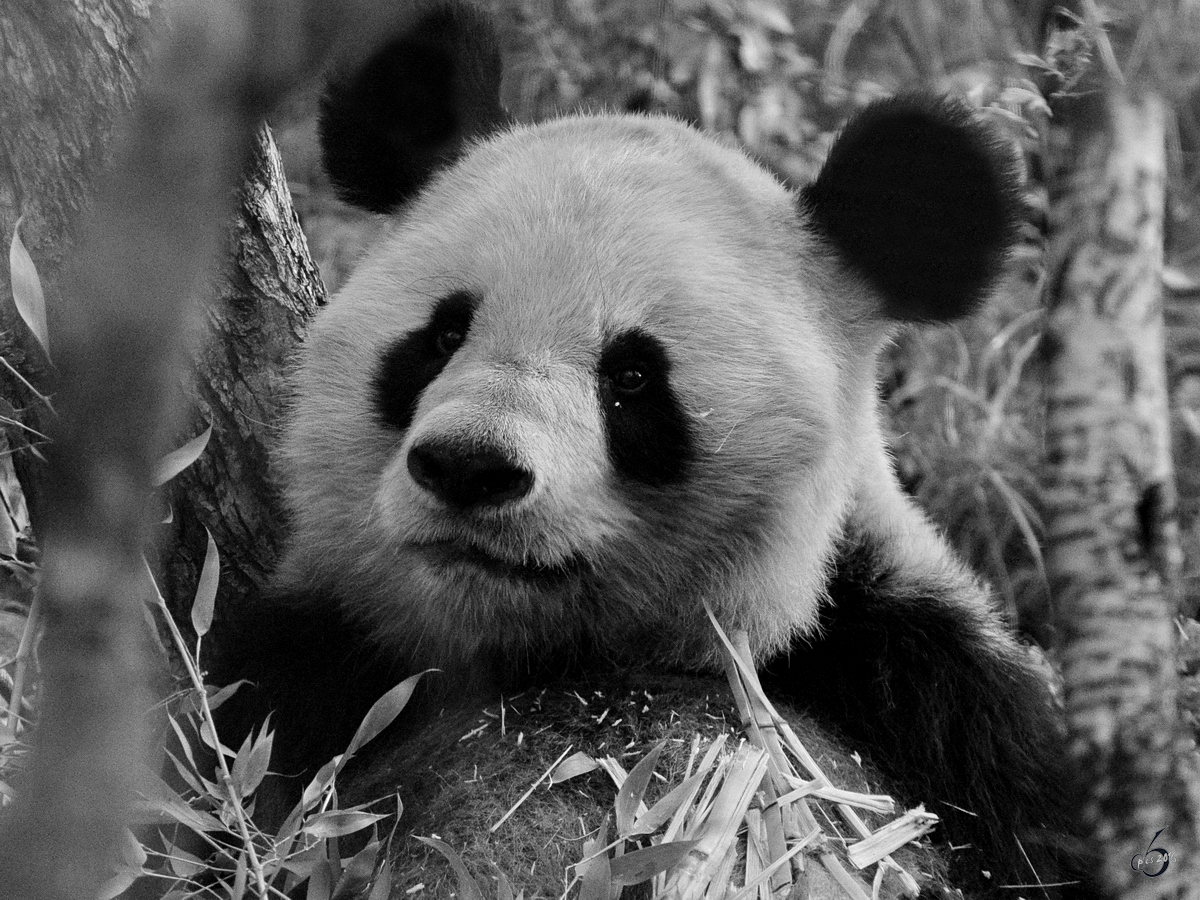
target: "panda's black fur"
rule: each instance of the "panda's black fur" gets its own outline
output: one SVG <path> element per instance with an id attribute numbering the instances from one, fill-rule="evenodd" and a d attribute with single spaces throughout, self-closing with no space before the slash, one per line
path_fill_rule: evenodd
<path id="1" fill-rule="evenodd" d="M 318 321 L 298 373 L 295 404 L 280 458 L 294 533 L 270 602 L 235 617 L 221 671 L 256 682 L 226 707 L 235 724 L 274 709 L 283 773 L 309 771 L 343 748 L 368 705 L 399 679 L 432 665 L 430 698 L 497 693 L 601 660 L 711 670 L 717 654 L 700 600 L 707 600 L 727 627 L 746 629 L 770 692 L 812 709 L 942 817 L 951 842 L 976 844 L 997 885 L 1064 878 L 1057 851 L 1065 826 L 1058 721 L 1047 685 L 991 608 L 987 593 L 902 492 L 887 458 L 874 383 L 876 358 L 896 321 L 945 321 L 970 313 L 997 279 L 1014 235 L 1017 205 L 1013 159 L 965 107 L 948 100 L 915 94 L 873 104 L 846 127 L 815 184 L 793 195 L 742 155 L 674 121 L 645 116 L 577 116 L 529 128 L 511 127 L 498 99 L 500 62 L 490 24 L 470 7 L 439 7 L 359 71 L 335 74 L 322 106 L 321 135 L 328 173 L 349 201 L 397 219 Z"/>

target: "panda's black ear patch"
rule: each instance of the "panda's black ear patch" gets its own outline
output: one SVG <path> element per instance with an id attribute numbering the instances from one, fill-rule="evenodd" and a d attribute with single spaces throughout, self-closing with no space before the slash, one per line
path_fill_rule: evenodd
<path id="1" fill-rule="evenodd" d="M 859 272 L 883 296 L 885 315 L 905 321 L 947 321 L 969 313 L 984 298 L 1001 271 L 1018 229 L 1019 187 L 1014 158 L 997 136 L 960 102 L 929 94 L 907 94 L 874 103 L 848 122 L 815 182 L 803 190 L 801 202 L 816 227 L 848 264 Z"/>
<path id="2" fill-rule="evenodd" d="M 468 141 L 495 131 L 508 121 L 499 99 L 501 64 L 496 34 L 487 15 L 469 5 L 447 4 L 434 7 L 404 34 L 389 43 L 355 71 L 331 76 L 321 102 L 319 132 L 325 168 L 344 200 L 373 212 L 392 212 L 413 196 L 437 170 L 455 161 Z"/>

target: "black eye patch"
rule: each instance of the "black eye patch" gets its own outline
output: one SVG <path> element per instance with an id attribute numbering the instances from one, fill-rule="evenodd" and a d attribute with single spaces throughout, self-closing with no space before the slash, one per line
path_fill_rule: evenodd
<path id="1" fill-rule="evenodd" d="M 609 456 L 618 472 L 627 478 L 654 486 L 666 485 L 683 479 L 694 457 L 695 449 L 689 421 L 670 383 L 670 361 L 660 341 L 642 329 L 630 329 L 611 339 L 602 351 L 597 371 L 598 394 L 605 421 Z"/>
<path id="2" fill-rule="evenodd" d="M 410 426 L 419 396 L 439 374 L 466 339 L 480 298 L 468 292 L 455 292 L 442 298 L 437 302 L 427 323 L 393 343 L 383 354 L 373 383 L 374 403 L 378 419 L 384 426 L 402 431 Z"/>

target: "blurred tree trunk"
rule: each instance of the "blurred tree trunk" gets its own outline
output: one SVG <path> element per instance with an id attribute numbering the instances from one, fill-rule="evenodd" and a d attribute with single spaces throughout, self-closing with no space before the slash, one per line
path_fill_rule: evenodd
<path id="1" fill-rule="evenodd" d="M 1177 466 L 1176 479 L 1179 495 L 1181 534 L 1184 557 L 1181 585 L 1181 615 L 1186 619 L 1200 616 L 1200 283 L 1188 278 L 1184 281 L 1175 280 L 1174 290 L 1169 279 L 1165 306 L 1168 371 L 1171 383 L 1174 458 Z"/>
<path id="2" fill-rule="evenodd" d="M 213 534 L 222 553 L 222 600 L 232 603 L 261 588 L 275 560 L 282 524 L 265 459 L 282 396 L 284 364 L 325 293 L 295 215 L 274 144 L 264 131 L 241 191 L 238 217 L 229 233 L 227 266 L 212 287 L 212 339 L 206 341 L 198 359 L 198 377 L 189 385 L 191 422 L 177 444 L 213 423 L 215 433 L 204 456 L 172 484 L 172 535 L 160 546 L 165 593 L 175 606 L 188 603 L 206 550 L 205 527 Z M 131 107 L 156 34 L 162 31 L 157 0 L 19 0 L 0 9 L 0 56 L 8 66 L 0 85 L 0 255 L 0 355 L 38 389 L 48 388 L 49 364 L 12 304 L 7 249 L 17 218 L 23 216 L 20 234 L 38 267 L 45 289 L 52 346 L 65 299 L 59 287 L 60 274 L 77 246 L 77 227 L 111 153 L 116 127 Z M 39 433 L 47 432 L 49 410 L 7 369 L 0 366 L 0 398 L 14 408 L 1 410 Z M 44 472 L 35 455 L 19 451 L 14 458 L 36 522 Z M 10 447 L 29 447 L 32 433 L 16 425 L 7 427 Z"/>
<path id="3" fill-rule="evenodd" d="M 1097 84 L 1055 100 L 1050 152 L 1051 240 L 1047 290 L 1049 313 L 1046 338 L 1048 385 L 1046 485 L 1047 566 L 1060 634 L 1070 745 L 1079 767 L 1083 823 L 1099 853 L 1099 879 L 1116 897 L 1200 897 L 1200 860 L 1197 856 L 1197 785 L 1194 758 L 1178 719 L 1174 615 L 1179 561 L 1164 349 L 1162 270 L 1167 105 L 1159 95 L 1096 77 Z M 1155 845 L 1174 852 L 1167 870 L 1155 878 L 1159 865 L 1135 870 L 1130 863 L 1164 829 Z"/>
<path id="4" fill-rule="evenodd" d="M 58 335 L 68 310 L 60 282 L 78 244 L 78 224 L 108 159 L 112 133 L 129 110 L 139 73 L 146 67 L 154 26 L 153 3 L 128 0 L 11 0 L 0 7 L 0 220 L 0 355 L 21 377 L 7 367 L 0 368 L 0 390 L 6 417 L 27 426 L 6 425 L 7 440 L 36 525 L 43 529 L 46 518 L 43 488 L 47 481 L 43 456 L 27 450 L 54 427 L 53 414 L 36 392 L 50 393 L 54 370 L 14 307 L 7 253 L 17 218 L 23 217 L 21 235 L 40 271 L 47 302 L 50 333 Z M 5 897 L 84 896 L 106 875 L 119 834 L 116 810 L 132 769 L 130 760 L 140 747 L 145 668 L 140 650 L 140 615 L 131 598 L 124 604 L 91 603 L 95 595 L 70 607 L 54 602 L 46 604 L 56 635 L 40 656 L 54 675 L 42 697 L 51 708 L 46 729 L 37 736 L 42 758 L 17 783 L 28 799 L 4 810 L 0 822 L 0 868 Z"/>
<path id="5" fill-rule="evenodd" d="M 10 292 L 8 248 L 18 216 L 23 218 L 20 235 L 38 267 L 46 292 L 50 332 L 56 332 L 63 301 L 58 276 L 77 244 L 76 226 L 110 155 L 113 130 L 130 109 L 139 75 L 145 67 L 159 20 L 159 0 L 6 0 L 0 7 L 0 57 L 4 66 L 0 89 L 0 251 L 0 355 L 41 391 L 48 387 L 48 362 L 16 312 Z M 3 412 L 44 435 L 49 411 L 7 368 L 0 367 L 0 395 L 15 408 Z M 31 453 L 16 453 L 14 460 L 36 519 L 40 509 L 40 463 Z M 6 425 L 9 447 L 27 447 L 33 438 L 29 430 Z"/>
<path id="6" fill-rule="evenodd" d="M 5 252 L 0 276 L 0 354 L 40 390 L 54 389 L 59 419 L 5 368 L 0 393 L 27 425 L 59 438 L 44 450 L 52 465 L 46 468 L 28 451 L 17 455 L 39 538 L 47 541 L 42 705 L 29 769 L 17 783 L 18 803 L 0 812 L 0 879 L 5 897 L 84 897 L 107 876 L 141 745 L 148 703 L 140 597 L 148 471 L 156 455 L 173 442 L 162 429 L 178 427 L 180 386 L 188 393 L 192 419 L 215 427 L 204 457 L 175 484 L 173 533 L 161 546 L 168 593 L 190 597 L 210 529 L 222 548 L 225 602 L 260 588 L 281 528 L 264 456 L 282 397 L 283 364 L 324 293 L 291 204 L 277 153 L 267 133 L 250 141 L 252 122 L 264 111 L 251 104 L 308 75 L 282 54 L 254 73 L 239 51 L 248 27 L 234 3 L 217 10 L 227 20 L 210 28 L 197 18 L 170 45 L 170 64 L 161 67 L 137 126 L 113 141 L 133 102 L 152 42 L 153 4 L 137 0 L 20 1 L 0 7 L 0 52 L 7 68 L 0 85 L 0 218 L 6 250 L 16 216 L 25 215 L 21 231 L 45 283 L 55 371 L 13 309 Z M 221 90 L 231 74 L 247 84 L 277 61 L 279 78 L 236 95 Z M 261 26 L 297 47 L 319 47 L 297 35 L 296 21 L 268 22 L 264 12 Z M 195 380 L 183 354 L 199 345 L 197 323 L 209 324 L 217 337 L 199 350 Z M 236 202 L 231 187 L 249 149 L 254 155 Z M 124 166 L 99 177 L 118 143 Z M 208 266 L 220 256 L 229 260 L 219 276 Z M 28 432 L 16 430 L 14 446 L 29 446 Z M 94 220 L 82 235 L 80 224 L 90 206 Z"/>

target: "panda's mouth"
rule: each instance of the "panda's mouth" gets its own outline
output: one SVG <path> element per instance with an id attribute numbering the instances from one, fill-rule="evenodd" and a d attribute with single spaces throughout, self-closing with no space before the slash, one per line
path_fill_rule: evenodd
<path id="1" fill-rule="evenodd" d="M 571 561 L 555 564 L 532 561 L 515 562 L 496 555 L 473 543 L 459 539 L 455 540 L 439 540 L 418 544 L 417 547 L 424 557 L 436 565 L 448 567 L 466 566 L 483 571 L 494 578 L 539 583 L 559 583 L 574 576 L 578 570 L 578 563 Z"/>

